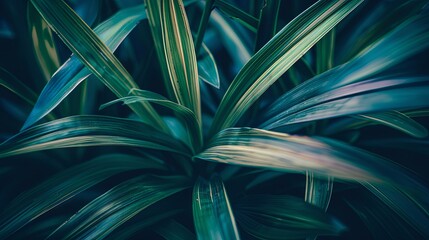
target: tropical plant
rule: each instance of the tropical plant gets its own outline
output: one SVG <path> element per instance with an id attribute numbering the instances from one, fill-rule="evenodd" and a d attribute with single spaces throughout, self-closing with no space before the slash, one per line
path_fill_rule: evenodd
<path id="1" fill-rule="evenodd" d="M 299 1 L 262 0 L 249 1 L 219 0 L 111 0 L 105 1 L 63 0 L 7 0 L 0 3 L 0 34 L 2 55 L 0 59 L 1 109 L 3 123 L 1 127 L 0 163 L 1 192 L 0 239 L 317 239 L 343 238 L 348 239 L 408 239 L 429 237 L 429 195 L 426 159 L 428 155 L 429 75 L 426 58 L 429 45 L 429 15 L 426 1 L 379 1 L 343 0 Z"/>

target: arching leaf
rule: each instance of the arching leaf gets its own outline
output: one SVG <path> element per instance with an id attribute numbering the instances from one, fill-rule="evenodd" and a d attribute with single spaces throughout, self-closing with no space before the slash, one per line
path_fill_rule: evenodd
<path id="1" fill-rule="evenodd" d="M 153 37 L 164 76 L 168 78 L 177 102 L 193 111 L 199 121 L 201 121 L 201 111 L 197 61 L 191 31 L 182 1 L 150 1 L 146 0 L 146 5 Z"/>
<path id="2" fill-rule="evenodd" d="M 345 230 L 345 226 L 335 219 L 327 214 L 321 209 L 304 202 L 303 200 L 292 196 L 282 195 L 250 195 L 238 201 L 235 205 L 237 212 L 237 221 L 242 228 L 251 235 L 261 239 L 297 239 L 304 238 L 310 235 L 322 234 L 323 235 L 337 235 Z"/>
<path id="3" fill-rule="evenodd" d="M 212 135 L 225 128 L 233 126 L 250 106 L 284 73 L 314 45 L 320 39 L 362 2 L 358 1 L 319 1 L 296 18 L 275 35 L 273 39 L 257 52 L 245 66 L 240 71 L 231 84 L 224 96 L 213 121 L 211 132 Z"/>
<path id="4" fill-rule="evenodd" d="M 112 231 L 137 214 L 153 204 L 161 200 L 187 188 L 189 185 L 189 179 L 180 176 L 160 177 L 148 175 L 144 175 L 121 183 L 95 199 L 81 209 L 67 221 L 57 228 L 47 239 L 75 239 L 79 238 L 98 239 L 106 238 Z"/>
<path id="5" fill-rule="evenodd" d="M 118 97 L 122 97 L 127 95 L 130 89 L 134 88 L 138 88 L 132 77 L 104 43 L 98 37 L 89 26 L 85 24 L 81 18 L 63 1 L 31 0 L 33 4 L 45 20 L 83 64 Z M 162 129 L 163 131 L 168 132 L 166 127 L 158 113 L 147 103 L 143 103 L 131 106 L 135 113 L 147 122 Z"/>
<path id="6" fill-rule="evenodd" d="M 187 155 L 190 150 L 181 142 L 174 139 L 170 136 L 162 133 L 148 125 L 138 121 L 102 116 L 90 116 L 80 115 L 56 120 L 30 128 L 21 132 L 4 142 L 0 146 L 0 158 L 20 154 L 43 150 L 73 147 L 96 146 L 106 146 L 110 145 L 125 146 L 144 147 L 181 153 Z"/>
<path id="7" fill-rule="evenodd" d="M 99 157 L 84 163 L 75 166 L 49 178 L 44 182 L 26 192 L 22 193 L 8 205 L 5 208 L 0 219 L 0 238 L 6 238 L 30 222 L 51 209 L 104 180 L 119 173 L 139 169 L 150 168 L 163 169 L 162 164 L 152 160 L 123 154 L 112 154 Z"/>

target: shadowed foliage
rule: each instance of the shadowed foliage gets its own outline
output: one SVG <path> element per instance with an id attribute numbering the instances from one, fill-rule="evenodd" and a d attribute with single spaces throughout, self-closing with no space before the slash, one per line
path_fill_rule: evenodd
<path id="1" fill-rule="evenodd" d="M 427 59 L 429 52 L 429 1 L 299 0 L 294 1 L 266 0 L 245 1 L 235 0 L 5 0 L 0 2 L 0 111 L 2 118 L 0 134 L 0 239 L 308 239 L 429 239 L 429 180 L 428 176 L 429 74 Z"/>

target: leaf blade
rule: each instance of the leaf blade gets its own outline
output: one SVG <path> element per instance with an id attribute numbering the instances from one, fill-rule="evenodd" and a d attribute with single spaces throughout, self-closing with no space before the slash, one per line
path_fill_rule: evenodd
<path id="1" fill-rule="evenodd" d="M 323 94 L 331 90 L 366 79 L 401 62 L 426 48 L 429 48 L 429 26 L 428 22 L 429 14 L 421 14 L 403 23 L 388 33 L 387 35 L 380 39 L 364 52 L 352 60 L 314 77 L 296 87 L 283 95 L 268 107 L 269 111 L 264 115 L 267 119 L 295 105 L 315 96 Z"/>
<path id="2" fill-rule="evenodd" d="M 181 142 L 155 129 L 148 125 L 138 121 L 102 116 L 79 115 L 56 120 L 30 128 L 17 134 L 0 145 L 0 158 L 36 151 L 60 148 L 72 147 L 95 146 L 106 146 L 110 145 L 144 147 L 175 152 L 186 155 L 190 155 L 190 150 Z"/>
<path id="3" fill-rule="evenodd" d="M 149 175 L 145 175 L 124 182 L 116 186 L 92 201 L 85 206 L 78 212 L 56 229 L 47 239 L 74 239 L 78 238 L 101 239 L 106 237 L 115 229 L 151 205 L 161 200 L 187 188 L 189 185 L 188 179 L 178 176 L 172 176 L 168 178 L 163 178 Z M 103 209 L 103 211 L 98 210 Z"/>
<path id="4" fill-rule="evenodd" d="M 63 1 L 31 0 L 33 4 L 45 20 L 53 29 L 70 49 L 95 76 L 99 79 L 115 94 L 119 97 L 126 96 L 130 89 L 138 87 L 131 76 L 119 61 L 102 41 L 97 36 L 87 24 Z M 150 105 L 138 105 L 131 107 L 138 115 L 150 123 L 168 132 L 167 128 L 158 114 Z"/>
<path id="5" fill-rule="evenodd" d="M 200 122 L 201 118 L 200 95 L 199 91 L 198 70 L 196 56 L 190 28 L 182 1 L 163 1 L 159 2 L 146 0 L 146 4 L 153 38 L 154 38 L 155 45 L 162 69 L 164 73 L 164 77 L 168 76 L 171 82 L 171 86 L 175 97 L 178 103 L 192 110 Z"/>
<path id="6" fill-rule="evenodd" d="M 362 2 L 360 1 L 342 1 L 338 2 L 330 1 L 326 2 L 320 1 L 315 4 L 310 8 L 287 25 L 268 43 L 252 57 L 250 61 L 245 65 L 232 82 L 220 104 L 219 108 L 215 116 L 212 127 L 210 131 L 212 135 L 222 129 L 233 126 L 244 113 L 265 91 L 272 84 L 295 62 L 307 51 L 322 37 L 346 16 L 356 7 Z"/>
<path id="7" fill-rule="evenodd" d="M 8 205 L 2 213 L 0 233 L 0 238 L 6 238 L 39 216 L 65 201 L 75 196 L 79 193 L 110 177 L 122 172 L 145 168 L 158 168 L 163 166 L 158 163 L 149 161 L 144 161 L 140 158 L 123 154 L 117 154 L 102 156 L 94 159 L 61 172 L 32 189 L 22 193 Z"/>
<path id="8" fill-rule="evenodd" d="M 186 127 L 188 135 L 187 139 L 189 143 L 189 147 L 196 152 L 201 148 L 202 144 L 202 136 L 200 131 L 201 127 L 194 113 L 189 109 L 182 105 L 175 103 L 156 93 L 144 90 L 134 89 L 131 92 L 134 94 L 131 96 L 121 98 L 102 105 L 100 106 L 100 110 L 106 107 L 116 103 L 122 101 L 126 104 L 132 104 L 138 102 L 145 101 L 161 105 L 165 107 L 169 108 L 175 112 L 178 117 L 182 120 Z"/>
<path id="9" fill-rule="evenodd" d="M 208 182 L 202 178 L 198 179 L 194 186 L 193 197 L 193 210 L 194 222 L 198 239 L 240 239 L 233 215 L 226 192 L 225 188 L 222 181 L 219 176 L 213 175 Z"/>
<path id="10" fill-rule="evenodd" d="M 304 238 L 310 234 L 333 235 L 337 235 L 343 231 L 345 227 L 335 219 L 327 214 L 322 210 L 311 205 L 296 197 L 285 195 L 249 195 L 244 198 L 239 200 L 236 205 L 238 222 L 246 232 L 258 238 L 267 239 L 297 239 Z"/>
<path id="11" fill-rule="evenodd" d="M 359 115 L 365 119 L 378 123 L 397 129 L 405 133 L 414 137 L 421 138 L 425 138 L 428 134 L 428 130 L 422 125 L 405 115 L 400 112 L 396 111 L 392 111 L 388 112 L 378 113 L 363 115 Z"/>
<path id="12" fill-rule="evenodd" d="M 201 52 L 199 58 L 198 62 L 198 66 L 199 78 L 210 85 L 218 89 L 220 88 L 220 81 L 219 74 L 216 62 L 212 54 L 207 46 L 203 43 L 202 44 L 202 54 Z"/>
<path id="13" fill-rule="evenodd" d="M 60 65 L 60 62 L 51 30 L 47 24 L 34 8 L 33 4 L 28 4 L 27 11 L 27 17 L 30 30 L 32 34 L 32 40 L 33 46 L 38 63 L 44 76 L 46 81 L 50 79 L 53 73 L 57 70 Z"/>
<path id="14" fill-rule="evenodd" d="M 194 157 L 198 159 L 242 166 L 267 168 L 279 171 L 305 173 L 305 171 L 312 171 L 316 174 L 333 177 L 346 180 L 364 180 L 370 182 L 384 182 L 390 180 L 394 181 L 395 177 L 390 171 L 397 170 L 397 166 L 379 157 L 357 148 L 352 147 L 344 143 L 330 139 L 292 135 L 270 131 L 250 128 L 231 128 L 223 131 L 216 135 L 208 145 L 206 150 Z"/>
<path id="15" fill-rule="evenodd" d="M 314 106 L 282 118 L 277 121 L 263 127 L 267 129 L 272 129 L 291 124 L 311 121 L 348 115 L 372 113 L 383 111 L 413 109 L 428 107 L 429 98 L 427 94 L 426 94 L 429 89 L 429 86 L 422 85 L 424 86 L 414 86 L 390 89 L 366 93 L 358 95 L 339 99 L 320 104 Z M 406 99 L 414 98 L 417 101 L 406 101 Z M 418 133 L 418 135 L 424 135 L 424 133 Z"/>
<path id="16" fill-rule="evenodd" d="M 78 59 L 76 55 L 72 55 L 57 71 L 52 77 L 40 94 L 40 96 L 22 128 L 24 130 L 31 126 L 51 111 L 57 106 L 83 81 L 89 76 L 91 75 L 91 71 Z M 94 31 L 106 45 L 113 52 L 117 49 L 122 41 L 131 31 L 136 25 L 140 21 L 146 17 L 143 4 L 135 7 L 122 10 L 97 26 Z"/>

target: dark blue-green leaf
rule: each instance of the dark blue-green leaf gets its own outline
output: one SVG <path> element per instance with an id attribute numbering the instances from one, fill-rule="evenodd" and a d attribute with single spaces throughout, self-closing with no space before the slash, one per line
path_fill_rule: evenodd
<path id="1" fill-rule="evenodd" d="M 193 210 L 194 222 L 198 239 L 203 240 L 207 239 L 211 240 L 220 239 L 240 239 L 233 214 L 224 185 L 221 179 L 218 175 L 213 175 L 208 182 L 200 177 L 194 185 L 192 205 L 193 205 Z"/>
<path id="2" fill-rule="evenodd" d="M 189 179 L 181 176 L 160 177 L 149 175 L 144 175 L 121 183 L 95 199 L 82 208 L 74 215 L 55 230 L 47 239 L 101 239 L 105 238 L 115 229 L 148 207 L 157 202 L 189 187 Z"/>
<path id="3" fill-rule="evenodd" d="M 51 177 L 39 185 L 27 191 L 22 193 L 8 205 L 3 209 L 0 220 L 0 238 L 4 239 L 23 227 L 30 222 L 51 209 L 104 180 L 119 173 L 137 169 L 150 168 L 163 169 L 162 162 L 156 162 L 149 158 L 141 158 L 130 155 L 120 154 L 112 154 L 99 157 L 66 170 Z"/>
<path id="4" fill-rule="evenodd" d="M 186 145 L 170 136 L 163 133 L 144 123 L 138 121 L 104 116 L 93 116 L 79 115 L 56 120 L 30 128 L 21 132 L 4 142 L 0 146 L 0 158 L 20 154 L 44 150 L 73 147 L 96 146 L 123 146 L 142 147 L 170 151 L 187 155 L 191 153 Z"/>

